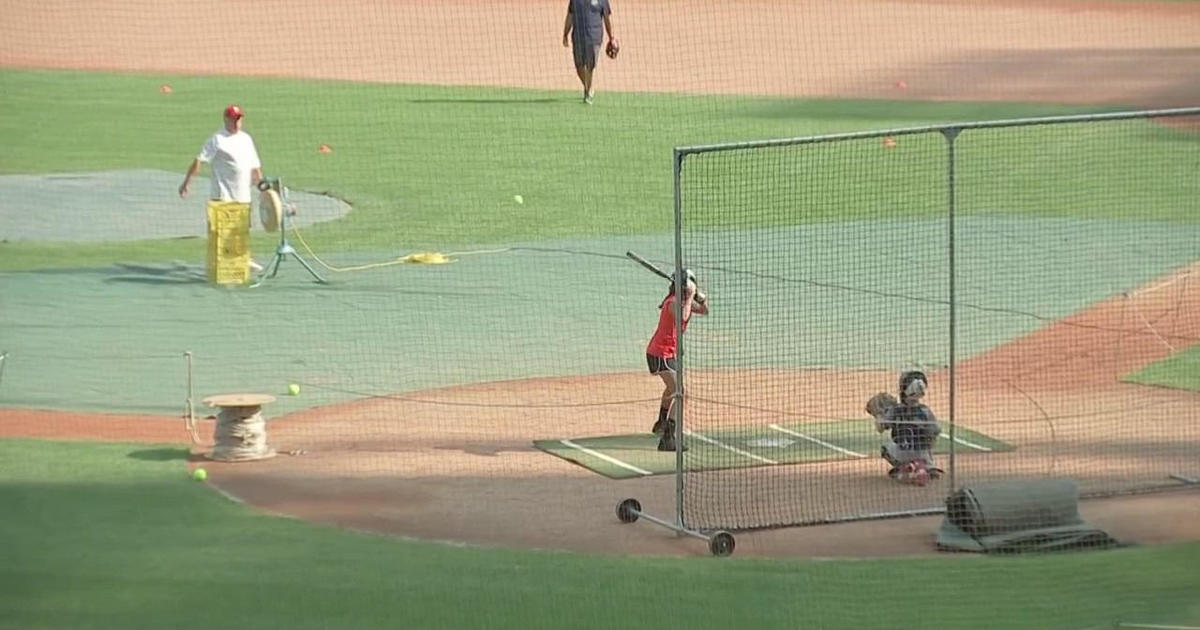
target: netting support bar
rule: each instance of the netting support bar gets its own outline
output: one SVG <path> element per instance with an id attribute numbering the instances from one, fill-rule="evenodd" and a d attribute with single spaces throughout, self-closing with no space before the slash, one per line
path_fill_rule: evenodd
<path id="1" fill-rule="evenodd" d="M 956 349 L 957 311 L 955 243 L 956 207 L 956 148 L 955 141 L 961 131 L 961 127 L 948 127 L 941 130 L 947 142 L 948 245 L 947 246 L 948 274 L 948 311 L 949 319 L 948 342 L 948 412 L 949 434 L 948 481 L 951 492 L 957 487 L 956 480 Z"/>
<path id="2" fill-rule="evenodd" d="M 683 439 L 685 426 L 684 391 L 684 355 L 683 317 L 682 312 L 686 283 L 683 278 L 682 223 L 682 192 L 681 183 L 684 154 L 676 149 L 673 156 L 675 251 L 675 284 L 676 298 L 674 302 L 677 349 L 677 366 L 674 397 L 675 437 L 676 522 L 680 531 L 686 531 L 684 516 L 684 443 Z"/>
<path id="3" fill-rule="evenodd" d="M 732 554 L 735 547 L 736 542 L 732 534 L 723 530 L 708 532 L 687 528 L 680 524 L 673 523 L 644 512 L 639 501 L 633 498 L 628 498 L 621 501 L 616 508 L 616 515 L 621 523 L 631 523 L 644 519 L 654 524 L 674 531 L 677 535 L 693 537 L 707 542 L 711 554 L 717 556 L 727 556 Z"/>
<path id="4" fill-rule="evenodd" d="M 1128 111 L 1104 113 L 966 122 L 949 125 L 944 124 L 871 131 L 843 133 L 789 138 L 679 147 L 675 150 L 677 157 L 683 155 L 762 148 L 791 146 L 861 139 L 872 139 L 890 136 L 916 135 L 944 131 L 950 127 L 958 130 L 983 129 L 1124 120 L 1151 118 L 1169 118 L 1200 115 L 1200 107 L 1186 107 L 1182 108 Z"/>

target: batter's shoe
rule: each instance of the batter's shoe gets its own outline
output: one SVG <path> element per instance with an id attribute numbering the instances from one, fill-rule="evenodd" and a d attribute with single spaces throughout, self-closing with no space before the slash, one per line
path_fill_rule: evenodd
<path id="1" fill-rule="evenodd" d="M 676 428 L 676 422 L 672 419 L 667 419 L 664 424 L 664 429 L 660 436 L 660 440 L 656 450 L 663 451 L 687 451 L 686 445 L 678 445 L 675 438 Z"/>
<path id="2" fill-rule="evenodd" d="M 671 452 L 680 451 L 685 452 L 689 449 L 684 444 L 681 448 L 677 443 L 673 436 L 665 435 L 660 438 L 657 448 L 658 451 Z"/>
<path id="3" fill-rule="evenodd" d="M 654 424 L 651 433 L 657 435 L 661 435 L 666 429 L 667 423 L 667 419 L 659 419 Z"/>

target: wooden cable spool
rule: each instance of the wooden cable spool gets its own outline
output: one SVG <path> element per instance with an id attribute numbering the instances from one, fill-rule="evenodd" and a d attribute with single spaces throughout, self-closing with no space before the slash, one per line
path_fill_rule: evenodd
<path id="1" fill-rule="evenodd" d="M 214 448 L 208 456 L 211 460 L 232 462 L 251 461 L 274 457 L 277 452 L 267 444 L 266 422 L 262 415 L 262 407 L 276 400 L 273 396 L 264 394 L 250 394 L 243 393 L 212 396 L 204 399 L 204 405 L 219 408 L 214 434 Z"/>

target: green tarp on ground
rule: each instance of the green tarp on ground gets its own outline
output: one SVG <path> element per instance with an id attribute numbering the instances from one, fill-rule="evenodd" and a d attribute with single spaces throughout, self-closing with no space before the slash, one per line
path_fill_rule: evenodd
<path id="1" fill-rule="evenodd" d="M 1074 482 L 1066 479 L 1043 479 L 1028 481 L 996 482 L 963 487 L 948 497 L 946 516 L 937 534 L 937 545 L 939 550 L 991 553 L 1042 552 L 1075 549 L 1104 549 L 1119 546 L 1118 542 L 1105 532 L 1087 523 L 1078 512 L 1078 488 Z"/>

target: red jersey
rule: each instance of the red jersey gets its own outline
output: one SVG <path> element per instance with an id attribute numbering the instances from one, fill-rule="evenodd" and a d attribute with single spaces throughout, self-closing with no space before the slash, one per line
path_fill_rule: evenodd
<path id="1" fill-rule="evenodd" d="M 657 327 L 646 349 L 646 353 L 652 355 L 663 358 L 674 358 L 677 354 L 677 339 L 674 316 L 675 312 L 674 302 L 676 298 L 672 294 L 663 304 L 661 308 Z M 686 331 L 689 319 L 685 319 L 682 328 Z"/>

